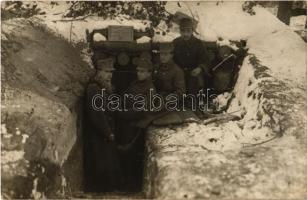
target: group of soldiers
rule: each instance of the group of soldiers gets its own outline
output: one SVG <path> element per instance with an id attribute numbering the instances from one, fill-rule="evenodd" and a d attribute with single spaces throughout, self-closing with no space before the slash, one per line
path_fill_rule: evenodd
<path id="1" fill-rule="evenodd" d="M 121 112 L 113 112 L 108 110 L 102 111 L 94 110 L 92 106 L 93 97 L 97 94 L 101 94 L 101 90 L 104 89 L 106 98 L 113 93 L 112 76 L 115 69 L 112 58 L 97 61 L 97 72 L 94 78 L 89 84 L 86 92 L 85 111 L 85 148 L 86 152 L 85 159 L 85 168 L 87 181 L 87 189 L 95 191 L 109 191 L 114 189 L 125 190 L 131 190 L 130 186 L 134 184 L 135 174 L 136 168 L 142 171 L 140 163 L 138 164 L 139 159 L 138 155 L 139 147 L 143 145 L 144 134 L 140 134 L 141 130 L 133 125 L 134 122 L 145 117 L 146 112 L 138 112 L 132 109 L 133 102 L 126 102 L 128 110 Z M 192 19 L 185 18 L 180 21 L 180 37 L 176 38 L 172 43 L 161 44 L 159 50 L 160 61 L 158 68 L 154 71 L 154 64 L 148 59 L 140 59 L 136 67 L 137 80 L 131 83 L 125 93 L 136 95 L 148 95 L 150 90 L 154 91 L 163 96 L 170 94 L 182 95 L 183 94 L 192 94 L 196 95 L 200 90 L 206 87 L 212 87 L 219 91 L 224 91 L 230 87 L 233 70 L 233 59 L 227 59 L 227 61 L 222 63 L 223 66 L 216 69 L 213 76 L 212 62 L 210 61 L 208 52 L 202 41 L 196 38 L 193 34 L 193 29 L 194 25 Z M 219 55 L 219 61 L 223 60 L 231 54 L 231 49 L 225 46 L 220 48 Z"/>

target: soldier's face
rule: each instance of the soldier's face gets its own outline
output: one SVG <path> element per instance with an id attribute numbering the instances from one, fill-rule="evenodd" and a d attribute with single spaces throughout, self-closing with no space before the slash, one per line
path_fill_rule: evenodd
<path id="1" fill-rule="evenodd" d="M 107 82 L 111 82 L 112 77 L 113 75 L 113 71 L 111 70 L 101 70 L 98 74 L 99 77 L 102 81 Z"/>
<path id="2" fill-rule="evenodd" d="M 180 33 L 182 38 L 185 40 L 189 40 L 191 37 L 193 33 L 193 29 L 191 28 L 182 28 L 181 30 L 180 28 Z"/>
<path id="3" fill-rule="evenodd" d="M 150 76 L 151 78 L 151 71 L 150 71 L 146 69 L 137 69 L 137 78 L 140 82 L 141 81 L 148 79 Z"/>
<path id="4" fill-rule="evenodd" d="M 160 55 L 160 59 L 161 63 L 166 63 L 170 61 L 172 59 L 173 55 L 171 52 L 161 52 Z"/>

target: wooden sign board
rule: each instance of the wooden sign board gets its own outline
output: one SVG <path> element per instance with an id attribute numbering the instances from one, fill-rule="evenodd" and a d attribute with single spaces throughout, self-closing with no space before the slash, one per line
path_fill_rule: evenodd
<path id="1" fill-rule="evenodd" d="M 111 25 L 113 26 L 108 26 L 108 41 L 113 41 L 128 42 L 132 42 L 133 40 L 133 26 L 119 26 Z"/>

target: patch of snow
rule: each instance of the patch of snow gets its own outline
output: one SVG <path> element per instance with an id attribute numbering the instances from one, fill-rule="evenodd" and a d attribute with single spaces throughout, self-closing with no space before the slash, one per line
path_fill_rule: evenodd
<path id="1" fill-rule="evenodd" d="M 151 40 L 151 38 L 146 36 L 144 36 L 138 39 L 137 40 L 136 42 L 139 43 L 149 43 Z"/>
<path id="2" fill-rule="evenodd" d="M 144 25 L 144 21 L 138 20 L 131 20 L 123 19 L 119 18 L 106 20 L 101 17 L 90 16 L 83 20 L 65 19 L 55 19 L 51 17 L 47 18 L 39 17 L 42 21 L 44 23 L 56 33 L 63 36 L 64 38 L 73 43 L 86 42 L 86 30 L 92 31 L 95 29 L 101 29 L 106 28 L 110 25 L 118 25 L 133 26 L 137 30 L 145 30 L 149 25 Z"/>
<path id="3" fill-rule="evenodd" d="M 87 47 L 82 49 L 81 54 L 82 60 L 86 62 L 91 69 L 94 69 L 94 66 L 92 62 L 91 58 L 93 54 L 93 53 L 89 47 L 88 45 Z M 62 110 L 58 110 L 57 112 L 62 112 Z"/>
<path id="4" fill-rule="evenodd" d="M 21 133 L 19 129 L 20 128 L 16 128 L 16 133 L 14 134 L 18 135 L 21 135 Z"/>
<path id="5" fill-rule="evenodd" d="M 307 18 L 307 16 L 305 15 L 301 15 L 299 16 L 291 17 L 290 20 L 290 26 L 292 30 L 298 30 L 296 31 L 303 30 L 305 29 L 305 25 Z"/>
<path id="6" fill-rule="evenodd" d="M 11 134 L 6 134 L 2 137 L 6 138 L 10 138 L 14 136 Z"/>
<path id="7" fill-rule="evenodd" d="M 25 144 L 27 139 L 29 138 L 29 135 L 25 134 L 22 134 L 22 144 Z"/>
<path id="8" fill-rule="evenodd" d="M 6 124 L 1 124 L 1 134 L 5 135 L 6 133 L 7 135 L 7 131 Z"/>
<path id="9" fill-rule="evenodd" d="M 162 137 L 161 140 L 154 142 L 157 144 L 165 145 L 169 148 L 167 152 L 177 151 L 182 152 L 194 152 L 203 151 L 207 149 L 216 151 L 239 150 L 246 143 L 251 143 L 259 141 L 263 141 L 267 139 L 267 134 L 271 132 L 271 130 L 264 128 L 257 129 L 251 130 L 247 125 L 245 128 L 241 129 L 239 122 L 234 121 L 230 121 L 219 126 L 212 124 L 208 125 L 204 125 L 195 123 L 190 123 L 183 127 L 176 127 L 175 130 L 165 128 L 157 129 L 155 134 L 162 135 L 171 135 L 171 137 L 165 138 Z M 176 158 L 167 157 L 164 159 L 174 159 Z"/>
<path id="10" fill-rule="evenodd" d="M 19 160 L 23 159 L 25 152 L 23 151 L 16 151 L 18 150 L 10 151 L 6 151 L 2 150 L 1 155 L 1 160 L 2 164 L 5 164 L 19 161 Z"/>
<path id="11" fill-rule="evenodd" d="M 99 33 L 95 33 L 93 36 L 93 40 L 96 42 L 102 41 L 106 41 L 106 37 Z"/>
<path id="12" fill-rule="evenodd" d="M 172 39 L 174 39 L 180 36 L 180 35 L 179 31 L 171 31 L 169 32 L 164 35 L 160 34 L 162 33 L 158 34 L 154 34 L 156 35 L 153 37 L 153 42 L 170 42 L 174 40 Z"/>
<path id="13" fill-rule="evenodd" d="M 46 199 L 46 198 L 43 192 L 40 192 L 37 190 L 39 178 L 35 178 L 33 182 L 33 187 L 32 192 L 31 194 L 34 199 Z"/>
<path id="14" fill-rule="evenodd" d="M 236 45 L 232 43 L 228 40 L 218 40 L 217 43 L 217 45 L 221 47 L 222 46 L 227 46 L 233 49 L 234 50 L 238 50 L 239 49 Z"/>
<path id="15" fill-rule="evenodd" d="M 213 99 L 213 103 L 216 107 L 216 110 L 221 110 L 226 107 L 228 102 L 232 95 L 232 93 L 227 92 L 223 92 L 225 93 L 219 95 L 215 98 Z"/>
<path id="16" fill-rule="evenodd" d="M 300 36 L 293 32 L 285 29 L 283 30 L 276 31 L 266 35 L 254 35 L 254 37 L 250 37 L 247 44 L 249 48 L 249 53 L 253 54 L 260 60 L 262 65 L 267 66 L 271 71 L 274 77 L 293 82 L 303 85 L 306 83 L 306 45 L 300 37 Z"/>

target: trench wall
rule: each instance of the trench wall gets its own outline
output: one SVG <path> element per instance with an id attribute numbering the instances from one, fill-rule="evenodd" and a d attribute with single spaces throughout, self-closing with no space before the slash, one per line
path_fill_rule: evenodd
<path id="1" fill-rule="evenodd" d="M 70 187 L 80 187 L 81 177 L 76 182 L 77 174 L 82 174 L 82 155 L 72 170 L 64 167 L 69 155 L 77 140 L 78 123 L 84 88 L 91 73 L 86 63 L 81 60 L 79 50 L 74 47 L 64 40 L 51 34 L 47 28 L 30 20 L 20 19 L 2 21 L 2 47 L 1 51 L 2 61 L 1 77 L 2 89 L 1 104 L 2 108 L 1 121 L 1 154 L 2 158 L 1 167 L 2 194 L 4 198 L 51 198 L 62 197 L 69 191 Z M 71 171 L 78 172 L 72 175 Z"/>

